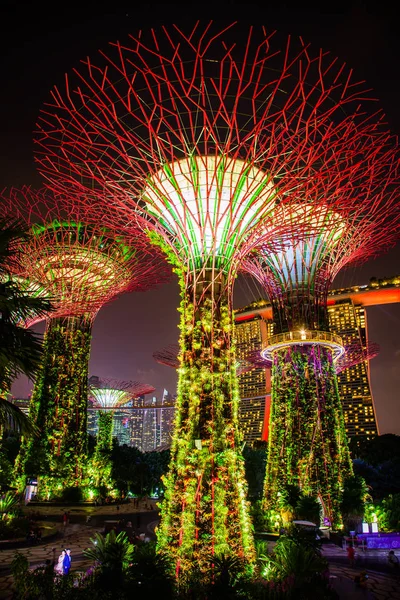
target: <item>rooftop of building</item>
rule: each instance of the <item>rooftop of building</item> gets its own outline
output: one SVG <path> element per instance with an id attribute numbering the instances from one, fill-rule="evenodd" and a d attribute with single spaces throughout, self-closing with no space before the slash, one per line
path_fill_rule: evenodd
<path id="1" fill-rule="evenodd" d="M 343 300 L 351 299 L 355 305 L 368 306 L 400 302 L 400 275 L 394 277 L 379 279 L 373 276 L 367 285 L 357 285 L 350 287 L 333 289 L 328 292 L 328 306 L 334 305 Z M 260 298 L 246 306 L 235 310 L 236 320 L 249 319 L 252 313 L 258 313 L 266 318 L 272 318 L 272 311 L 270 302 L 266 299 Z"/>

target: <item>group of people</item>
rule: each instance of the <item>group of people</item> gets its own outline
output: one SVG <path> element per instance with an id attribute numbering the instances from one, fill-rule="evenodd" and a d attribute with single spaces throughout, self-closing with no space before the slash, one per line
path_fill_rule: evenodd
<path id="1" fill-rule="evenodd" d="M 61 553 L 58 558 L 57 564 L 54 566 L 54 570 L 57 574 L 62 575 L 68 575 L 71 567 L 71 552 L 69 548 L 65 548 Z"/>

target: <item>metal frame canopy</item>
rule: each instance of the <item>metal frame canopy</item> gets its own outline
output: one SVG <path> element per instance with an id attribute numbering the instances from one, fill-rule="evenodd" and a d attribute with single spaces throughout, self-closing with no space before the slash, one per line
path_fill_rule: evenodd
<path id="1" fill-rule="evenodd" d="M 312 57 L 307 44 L 288 40 L 282 52 L 271 33 L 262 28 L 240 32 L 244 43 L 236 43 L 235 24 L 219 30 L 212 22 L 202 27 L 198 23 L 187 34 L 177 27 L 130 36 L 129 44 L 111 43 L 109 50 L 93 63 L 88 57 L 66 80 L 65 90 L 55 88 L 38 121 L 36 141 L 38 167 L 56 191 L 68 192 L 70 202 L 79 202 L 91 218 L 97 219 L 100 210 L 103 221 L 127 227 L 132 218 L 143 217 L 148 226 L 159 232 L 191 271 L 214 260 L 228 270 L 230 261 L 237 262 L 240 246 L 256 226 L 272 214 L 276 202 L 283 206 L 295 197 L 310 195 L 312 187 L 340 166 L 343 179 L 355 170 L 359 148 L 387 135 L 380 125 L 381 114 L 378 110 L 373 121 L 364 116 L 369 92 L 352 79 L 352 73 L 323 51 Z M 338 189 L 338 180 L 332 177 L 332 189 Z M 77 189 L 85 195 L 74 200 Z M 284 225 L 275 221 L 275 228 Z"/>
<path id="2" fill-rule="evenodd" d="M 153 386 L 134 381 L 124 381 L 112 379 L 102 379 L 95 382 L 91 382 L 89 386 L 89 395 L 93 397 L 95 409 L 106 410 L 115 409 L 124 404 L 133 398 L 153 392 L 155 389 Z"/>
<path id="3" fill-rule="evenodd" d="M 3 190 L 1 198 L 10 213 L 29 228 L 29 236 L 19 246 L 16 260 L 10 267 L 15 276 L 24 278 L 27 282 L 28 289 L 40 288 L 40 293 L 52 298 L 53 309 L 47 318 L 82 316 L 93 318 L 101 307 L 120 293 L 131 291 L 143 291 L 168 280 L 170 276 L 170 270 L 158 249 L 150 247 L 146 238 L 139 229 L 135 237 L 125 238 L 113 229 L 94 222 L 88 224 L 84 222 L 85 212 L 76 207 L 74 211 L 68 210 L 68 203 L 54 196 L 49 190 L 34 190 L 28 187 L 19 189 Z M 30 320 L 29 326 L 41 319 Z"/>

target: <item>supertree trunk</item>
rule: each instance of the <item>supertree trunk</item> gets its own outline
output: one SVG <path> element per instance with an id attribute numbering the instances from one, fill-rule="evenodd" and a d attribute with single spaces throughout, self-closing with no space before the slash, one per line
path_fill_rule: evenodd
<path id="1" fill-rule="evenodd" d="M 44 338 L 42 364 L 35 383 L 31 402 L 30 415 L 40 432 L 40 436 L 33 437 L 24 444 L 19 460 L 18 471 L 26 476 L 33 475 L 40 477 L 40 494 L 50 497 L 60 492 L 64 487 L 81 485 L 84 476 L 83 471 L 87 455 L 87 414 L 88 392 L 88 367 L 90 348 L 92 319 L 85 317 L 67 317 L 52 319 L 48 322 Z"/>
<path id="2" fill-rule="evenodd" d="M 341 488 L 345 477 L 353 472 L 348 448 L 342 409 L 338 391 L 336 375 L 330 349 L 319 346 L 304 346 L 286 347 L 274 353 L 272 372 L 272 401 L 270 421 L 268 459 L 264 494 L 265 508 L 279 509 L 279 499 L 288 485 L 298 485 L 306 493 L 318 497 L 322 505 L 324 515 L 334 528 L 341 524 L 340 507 Z"/>
<path id="3" fill-rule="evenodd" d="M 169 472 L 164 479 L 165 495 L 161 510 L 161 521 L 157 535 L 159 549 L 171 555 L 176 565 L 176 572 L 187 571 L 195 565 L 205 570 L 208 559 L 213 555 L 230 555 L 244 559 L 251 570 L 254 559 L 254 545 L 246 498 L 247 492 L 243 460 L 239 449 L 238 418 L 238 390 L 235 367 L 234 352 L 231 342 L 233 323 L 231 305 L 231 286 L 226 283 L 222 275 L 211 282 L 210 271 L 206 271 L 202 281 L 192 282 L 182 286 L 180 352 L 177 409 Z"/>
<path id="4" fill-rule="evenodd" d="M 95 452 L 97 453 L 106 452 L 110 452 L 112 448 L 113 415 L 113 411 L 99 411 L 98 416 L 98 429 L 96 449 Z"/>
<path id="5" fill-rule="evenodd" d="M 97 487 L 101 486 L 112 487 L 111 476 L 111 471 L 112 467 L 111 460 L 112 441 L 113 421 L 113 415 L 114 411 L 111 410 L 107 411 L 98 411 L 98 428 L 97 441 L 92 462 L 92 471 L 91 478 L 95 486 Z"/>

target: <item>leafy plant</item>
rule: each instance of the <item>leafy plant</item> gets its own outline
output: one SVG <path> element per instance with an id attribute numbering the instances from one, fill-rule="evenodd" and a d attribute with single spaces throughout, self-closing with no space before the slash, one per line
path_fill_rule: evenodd
<path id="1" fill-rule="evenodd" d="M 111 586 L 120 587 L 123 582 L 123 574 L 126 570 L 133 559 L 134 551 L 134 546 L 129 541 L 126 533 L 122 532 L 116 535 L 114 529 L 104 536 L 100 533 L 96 533 L 95 538 L 91 540 L 93 546 L 84 551 L 84 556 L 94 560 L 98 573 L 101 584 L 107 589 Z"/>
<path id="2" fill-rule="evenodd" d="M 19 495 L 9 491 L 4 494 L 0 496 L 0 520 L 6 520 L 10 518 L 16 511 L 19 505 L 20 499 Z"/>
<path id="3" fill-rule="evenodd" d="M 63 501 L 68 502 L 74 503 L 78 503 L 82 501 L 83 497 L 83 492 L 81 487 L 79 486 L 69 486 L 63 490 L 61 497 Z"/>
<path id="4" fill-rule="evenodd" d="M 271 555 L 265 557 L 262 575 L 267 579 L 280 584 L 285 584 L 288 589 L 288 598 L 292 597 L 297 599 L 314 597 L 319 598 L 329 597 L 328 582 L 326 578 L 327 570 L 327 561 L 321 554 L 318 549 L 307 543 L 289 536 L 281 536 L 276 545 Z M 312 592 L 315 595 L 308 595 Z"/>
<path id="5" fill-rule="evenodd" d="M 171 561 L 165 554 L 156 552 L 156 542 L 149 542 L 140 544 L 136 546 L 133 555 L 132 561 L 129 567 L 129 588 L 134 590 L 134 597 L 152 598 L 155 597 L 172 598 L 173 594 L 174 575 Z"/>
<path id="6" fill-rule="evenodd" d="M 321 505 L 319 501 L 314 497 L 310 495 L 301 495 L 296 505 L 295 510 L 295 515 L 296 519 L 310 521 L 314 523 L 319 526 L 321 518 Z"/>

